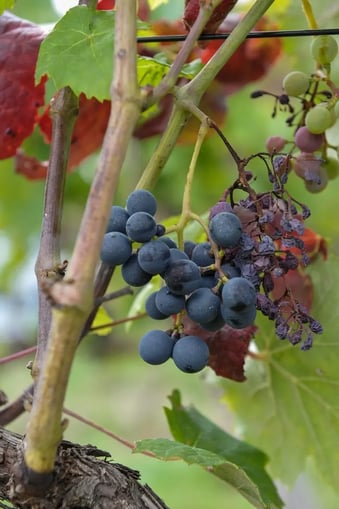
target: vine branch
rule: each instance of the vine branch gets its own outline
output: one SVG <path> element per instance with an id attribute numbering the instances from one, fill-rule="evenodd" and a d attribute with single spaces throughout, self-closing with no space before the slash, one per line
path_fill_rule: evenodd
<path id="1" fill-rule="evenodd" d="M 115 48 L 114 55 L 114 75 L 111 88 L 111 112 L 96 173 L 91 188 L 67 274 L 63 280 L 55 283 L 51 290 L 50 294 L 55 303 L 52 313 L 52 319 L 48 345 L 41 373 L 38 380 L 28 424 L 28 429 L 24 444 L 24 458 L 27 483 L 36 484 L 38 478 L 43 484 L 53 470 L 57 446 L 62 436 L 61 414 L 69 375 L 73 359 L 85 321 L 93 306 L 94 276 L 102 241 L 119 177 L 129 141 L 140 113 L 141 104 L 136 69 L 136 0 L 118 0 L 116 6 Z"/>
<path id="2" fill-rule="evenodd" d="M 54 283 L 56 279 L 62 277 L 62 273 L 60 269 L 60 238 L 63 200 L 68 158 L 73 128 L 78 111 L 78 100 L 70 88 L 65 86 L 52 101 L 50 111 L 52 122 L 52 132 L 51 151 L 45 188 L 45 199 L 40 242 L 39 251 L 35 267 L 35 271 L 38 283 L 39 309 L 37 351 L 32 370 L 32 375 L 35 380 L 41 368 L 51 322 L 51 306 L 46 289 Z"/>

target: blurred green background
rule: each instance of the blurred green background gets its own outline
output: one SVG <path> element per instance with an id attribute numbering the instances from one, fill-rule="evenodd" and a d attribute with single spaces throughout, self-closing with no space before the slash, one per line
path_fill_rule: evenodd
<path id="1" fill-rule="evenodd" d="M 131 442 L 141 438 L 170 436 L 162 408 L 173 388 L 180 388 L 185 405 L 191 403 L 226 430 L 237 434 L 232 415 L 221 401 L 222 391 L 213 375 L 207 370 L 200 375 L 189 376 L 181 373 L 170 364 L 159 367 L 146 366 L 137 356 L 138 337 L 151 325 L 148 319 L 142 319 L 130 326 L 116 326 L 108 337 L 90 335 L 81 346 L 75 361 L 65 406 L 92 420 Z M 37 305 L 34 265 L 38 247 L 43 203 L 44 183 L 27 180 L 13 171 L 13 163 L 11 159 L 0 162 L 0 357 L 35 344 Z M 219 480 L 196 467 L 174 462 L 163 463 L 140 455 L 132 455 L 128 449 L 110 438 L 71 418 L 64 438 L 81 443 L 90 443 L 110 452 L 115 460 L 141 471 L 142 481 L 149 484 L 173 509 L 230 507 L 234 509 L 248 509 L 252 506 Z M 271 135 L 292 136 L 284 123 L 285 114 L 271 119 L 273 101 L 269 98 L 250 100 L 250 93 L 258 88 L 280 93 L 282 79 L 288 71 L 298 69 L 310 73 L 313 64 L 309 56 L 309 38 L 284 40 L 284 55 L 261 82 L 250 85 L 228 98 L 228 114 L 223 131 L 239 154 L 244 157 L 263 150 L 265 139 Z M 192 204 L 195 211 L 201 215 L 219 199 L 223 191 L 236 175 L 235 167 L 220 139 L 213 135 L 205 143 L 199 161 L 193 188 Z M 339 180 L 331 181 L 323 193 L 311 195 L 305 192 L 302 181 L 292 175 L 289 182 L 289 190 L 313 210 L 307 224 L 328 240 L 330 251 L 339 254 L 339 231 L 335 214 L 339 185 Z M 97 158 L 95 153 L 67 177 L 62 240 L 63 258 L 69 259 Z M 182 192 L 193 146 L 178 146 L 169 161 L 154 191 L 159 203 L 158 220 L 180 212 Z M 307 475 L 297 480 L 295 489 L 289 492 L 281 486 L 288 508 L 335 509 L 335 496 L 316 479 L 313 466 L 309 465 Z M 133 139 L 124 167 L 116 202 L 123 205 L 128 194 L 134 187 L 157 143 L 156 138 L 141 142 Z M 31 382 L 26 365 L 31 356 L 0 367 L 1 387 L 12 400 Z M 51 2 L 46 0 L 17 0 L 14 13 L 38 23 L 54 23 L 58 16 Z M 282 29 L 308 28 L 299 1 L 278 1 L 271 15 Z M 339 26 L 339 10 L 330 0 L 313 3 L 319 25 L 327 27 Z M 134 296 L 128 296 L 106 306 L 110 314 L 115 319 L 126 316 L 133 304 Z M 37 132 L 24 145 L 26 151 L 42 159 L 48 159 L 48 149 Z M 175 19 L 182 14 L 183 2 L 170 2 L 155 11 L 155 16 Z M 266 185 L 266 175 L 257 163 L 253 168 L 257 176 L 258 190 Z M 27 419 L 25 415 L 10 425 L 10 429 L 24 433 Z M 112 289 L 121 287 L 123 283 L 118 276 L 111 285 Z M 339 81 L 339 65 L 333 69 L 333 79 Z M 338 130 L 333 134 L 339 138 Z"/>

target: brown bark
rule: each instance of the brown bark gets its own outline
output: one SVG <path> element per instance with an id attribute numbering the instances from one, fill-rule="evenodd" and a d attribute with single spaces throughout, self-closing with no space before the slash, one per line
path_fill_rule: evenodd
<path id="1" fill-rule="evenodd" d="M 100 450 L 93 446 L 82 446 L 65 441 L 61 442 L 58 449 L 56 462 L 52 480 L 48 488 L 39 498 L 20 493 L 20 480 L 18 480 L 18 471 L 22 476 L 22 437 L 0 427 L 0 507 L 4 507 L 1 502 L 11 502 L 15 508 L 26 509 L 158 509 L 169 509 L 148 486 L 140 484 L 138 472 L 120 464 L 111 462 L 109 453 Z"/>

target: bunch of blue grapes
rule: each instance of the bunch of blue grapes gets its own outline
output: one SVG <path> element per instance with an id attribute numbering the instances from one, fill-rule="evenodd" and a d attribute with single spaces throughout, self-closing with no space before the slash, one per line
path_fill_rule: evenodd
<path id="1" fill-rule="evenodd" d="M 244 236 L 241 222 L 229 205 L 210 217 L 208 240 L 198 244 L 187 240 L 181 250 L 171 238 L 165 236 L 165 228 L 156 222 L 154 215 L 157 209 L 157 204 L 153 194 L 145 190 L 137 190 L 128 195 L 125 208 L 113 205 L 101 252 L 101 261 L 112 266 L 121 265 L 121 274 L 127 284 L 136 287 L 144 286 L 156 275 L 160 275 L 164 283 L 161 289 L 151 294 L 148 298 L 145 305 L 147 313 L 152 319 L 161 321 L 173 316 L 187 314 L 189 318 L 205 329 L 216 332 L 226 324 L 236 329 L 241 329 L 253 324 L 256 314 L 257 290 L 250 280 L 242 275 L 240 267 L 228 260 L 230 253 L 239 248 Z M 161 364 L 172 358 L 178 368 L 187 373 L 194 373 L 200 371 L 208 364 L 209 350 L 205 341 L 198 336 L 186 335 L 182 326 L 178 326 L 177 322 L 173 330 L 165 331 L 157 329 L 148 332 L 140 339 L 139 352 L 142 359 L 150 364 Z"/>

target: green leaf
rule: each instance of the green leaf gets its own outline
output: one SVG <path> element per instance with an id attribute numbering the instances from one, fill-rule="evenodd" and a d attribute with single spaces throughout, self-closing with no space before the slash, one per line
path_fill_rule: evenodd
<path id="1" fill-rule="evenodd" d="M 137 69 L 138 79 L 140 86 L 151 86 L 153 87 L 157 86 L 168 72 L 172 64 L 167 59 L 165 54 L 160 53 L 154 56 L 153 58 L 144 56 L 138 56 L 137 65 Z M 191 79 L 199 72 L 202 67 L 201 59 L 197 59 L 183 66 L 179 76 L 184 78 Z"/>
<path id="2" fill-rule="evenodd" d="M 89 98 L 94 97 L 101 101 L 110 99 L 110 86 L 113 74 L 113 45 L 115 18 L 115 11 L 98 11 L 89 9 L 85 6 L 78 6 L 69 10 L 61 20 L 57 23 L 52 31 L 41 44 L 36 70 L 35 78 L 38 83 L 43 75 L 47 75 L 51 80 L 56 90 L 68 85 L 76 95 L 83 93 Z M 158 55 L 153 58 L 138 56 L 137 71 L 140 86 L 157 86 L 170 69 L 171 64 L 165 60 L 163 55 Z M 196 75 L 202 65 L 199 59 L 184 65 L 180 76 L 190 79 Z M 145 30 L 147 26 L 145 23 L 138 21 L 139 30 Z"/>
<path id="3" fill-rule="evenodd" d="M 260 360 L 252 360 L 247 364 L 246 375 L 248 380 L 244 385 L 224 382 L 226 390 L 225 397 L 237 415 L 245 439 L 263 448 L 271 458 L 271 466 L 274 476 L 292 484 L 304 469 L 307 458 L 311 457 L 324 478 L 337 490 L 339 486 L 339 397 L 339 373 L 338 364 L 339 342 L 338 330 L 339 270 L 339 258 L 333 256 L 327 261 L 319 260 L 310 267 L 315 290 L 315 299 L 312 315 L 321 322 L 324 328 L 323 336 L 315 336 L 312 350 L 302 351 L 297 347 L 278 340 L 275 336 L 272 323 L 262 318 L 258 319 L 259 332 L 256 341 Z"/>
<path id="4" fill-rule="evenodd" d="M 184 443 L 193 447 L 202 448 L 220 456 L 225 460 L 234 464 L 237 468 L 242 470 L 253 484 L 257 487 L 258 493 L 263 505 L 257 507 L 281 507 L 282 503 L 277 493 L 275 486 L 265 470 L 265 466 L 268 460 L 267 456 L 263 452 L 256 448 L 237 439 L 223 430 L 212 422 L 193 407 L 184 407 L 181 402 L 180 393 L 174 390 L 172 394 L 169 398 L 173 408 L 165 408 L 166 415 L 172 434 L 177 441 Z M 228 482 L 232 483 L 229 479 L 224 477 L 224 468 L 214 468 L 213 473 Z"/>
<path id="5" fill-rule="evenodd" d="M 205 449 L 186 445 L 179 442 L 160 438 L 158 439 L 146 439 L 137 442 L 134 452 L 150 452 L 154 454 L 156 458 L 164 461 L 173 460 L 183 460 L 189 465 L 194 464 L 198 465 L 206 469 L 231 485 L 251 503 L 259 509 L 272 509 L 278 506 L 267 504 L 261 498 L 258 488 L 244 471 L 235 464 L 225 460 L 222 456 Z M 278 507 L 282 507 L 280 503 Z"/>
<path id="6" fill-rule="evenodd" d="M 8 9 L 12 9 L 14 6 L 15 0 L 0 0 L 0 16 L 4 11 L 4 10 Z"/>
<path id="7" fill-rule="evenodd" d="M 109 314 L 108 315 L 107 311 L 101 306 L 99 307 L 92 325 L 93 328 L 102 326 L 109 323 L 112 323 L 113 321 Z M 94 331 L 92 332 L 97 335 L 104 336 L 108 335 L 112 331 L 113 325 L 109 325 L 108 327 L 104 327 Z"/>
<path id="8" fill-rule="evenodd" d="M 153 10 L 160 6 L 160 5 L 168 3 L 169 0 L 148 0 L 149 5 L 151 9 L 152 10 Z"/>
<path id="9" fill-rule="evenodd" d="M 109 99 L 109 87 L 112 77 L 113 34 L 114 30 L 114 11 L 97 11 L 89 9 L 85 6 L 78 6 L 69 10 L 65 15 L 55 26 L 53 30 L 46 38 L 41 45 L 36 71 L 36 81 L 40 80 L 43 75 L 47 74 L 53 82 L 56 89 L 69 85 L 77 96 L 82 92 L 89 98 L 94 96 L 99 100 Z"/>

